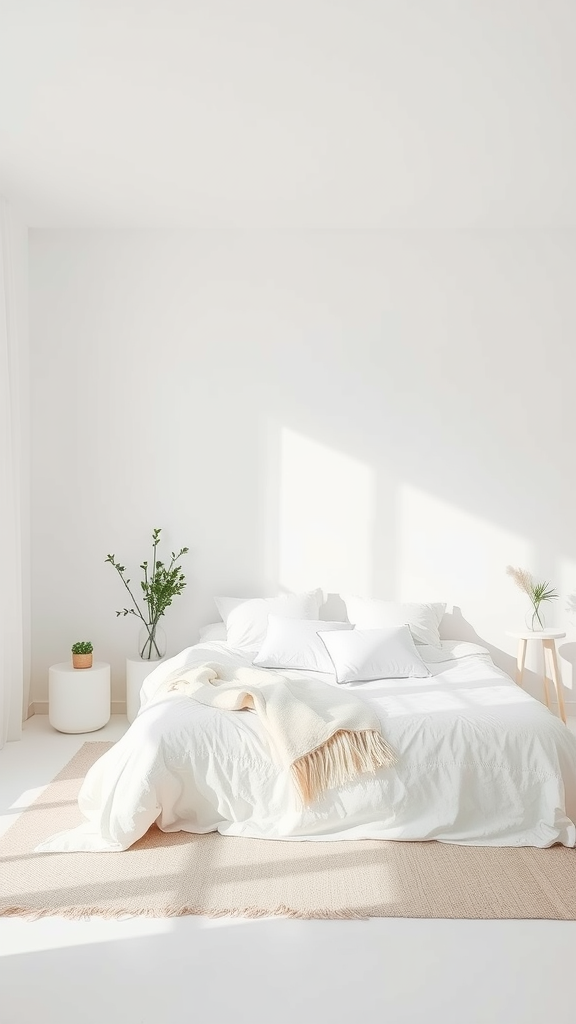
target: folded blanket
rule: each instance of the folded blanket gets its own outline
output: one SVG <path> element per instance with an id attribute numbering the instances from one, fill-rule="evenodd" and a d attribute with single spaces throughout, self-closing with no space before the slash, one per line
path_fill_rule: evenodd
<path id="1" fill-rule="evenodd" d="M 289 679 L 275 672 L 243 667 L 232 669 L 213 663 L 205 664 L 180 672 L 177 678 L 168 678 L 155 694 L 152 703 L 171 694 L 185 694 L 206 705 L 226 711 L 250 710 L 256 713 L 265 731 L 272 751 L 282 766 L 290 770 L 294 783 L 305 804 L 310 804 L 325 790 L 346 784 L 361 774 L 392 766 L 398 758 L 382 736 L 378 717 L 366 703 L 353 694 L 316 679 Z"/>

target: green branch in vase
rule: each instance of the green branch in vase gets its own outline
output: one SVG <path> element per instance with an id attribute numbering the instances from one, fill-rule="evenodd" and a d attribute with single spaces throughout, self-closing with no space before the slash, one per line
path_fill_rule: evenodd
<path id="1" fill-rule="evenodd" d="M 171 561 L 167 567 L 157 556 L 157 549 L 160 542 L 161 528 L 154 528 L 152 535 L 152 568 L 149 572 L 149 563 L 145 560 L 140 565 L 143 575 L 140 585 L 142 593 L 141 598 L 147 614 L 143 612 L 130 586 L 131 580 L 126 577 L 126 568 L 117 561 L 114 554 L 109 554 L 105 559 L 117 572 L 132 601 L 132 606 L 116 612 L 117 616 L 134 615 L 141 619 L 147 633 L 147 638 L 140 651 L 140 657 L 144 660 L 151 660 L 154 652 L 158 658 L 162 656 L 158 645 L 156 633 L 160 619 L 172 603 L 173 598 L 181 594 L 186 584 L 185 577 L 178 562 L 180 558 L 189 552 L 189 547 L 182 547 L 178 553 L 171 551 Z"/>

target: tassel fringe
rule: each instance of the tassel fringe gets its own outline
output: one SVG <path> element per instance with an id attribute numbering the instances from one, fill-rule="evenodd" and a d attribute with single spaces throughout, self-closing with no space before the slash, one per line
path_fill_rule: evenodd
<path id="1" fill-rule="evenodd" d="M 350 919 L 359 920 L 366 920 L 374 916 L 384 916 L 381 907 L 367 908 L 336 908 L 332 909 L 316 908 L 307 911 L 295 909 L 285 905 L 281 905 L 268 909 L 250 906 L 225 909 L 214 909 L 185 904 L 158 909 L 108 909 L 86 906 L 45 909 L 36 909 L 14 906 L 0 910 L 0 917 L 18 917 L 32 921 L 55 916 L 75 921 L 83 921 L 95 917 L 112 920 L 116 919 L 140 917 L 153 918 L 163 918 L 187 916 L 201 916 L 209 918 L 253 918 L 282 917 L 303 919 L 342 920 Z"/>
<path id="2" fill-rule="evenodd" d="M 325 791 L 345 784 L 352 781 L 359 775 L 366 773 L 374 773 L 379 769 L 391 767 L 397 762 L 397 756 L 379 732 L 371 730 L 357 731 L 339 730 L 322 745 L 293 763 L 290 770 L 295 785 L 305 805 L 310 805 Z"/>

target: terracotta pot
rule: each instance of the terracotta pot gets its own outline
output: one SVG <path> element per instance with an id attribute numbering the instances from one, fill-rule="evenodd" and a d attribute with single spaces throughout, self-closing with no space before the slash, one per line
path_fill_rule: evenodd
<path id="1" fill-rule="evenodd" d="M 73 668 L 78 669 L 87 669 L 92 667 L 93 657 L 93 653 L 85 654 L 76 654 L 72 653 Z"/>

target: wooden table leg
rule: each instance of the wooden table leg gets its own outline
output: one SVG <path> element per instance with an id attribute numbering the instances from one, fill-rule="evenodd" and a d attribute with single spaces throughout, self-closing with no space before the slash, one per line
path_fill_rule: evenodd
<path id="1" fill-rule="evenodd" d="M 549 683 L 547 673 L 546 646 L 546 644 L 543 640 L 542 645 L 543 669 L 543 676 L 545 699 L 546 706 L 550 709 L 550 698 Z"/>
<path id="2" fill-rule="evenodd" d="M 517 657 L 517 664 L 516 681 L 519 686 L 522 686 L 523 675 L 526 656 L 527 644 L 527 639 L 520 639 L 519 642 Z"/>
<path id="3" fill-rule="evenodd" d="M 552 671 L 552 677 L 556 690 L 559 711 L 562 721 L 566 724 L 566 716 L 561 676 L 560 675 L 557 657 L 555 641 L 551 639 L 543 641 L 543 645 L 550 651 L 550 656 Z"/>

